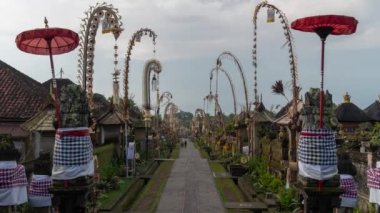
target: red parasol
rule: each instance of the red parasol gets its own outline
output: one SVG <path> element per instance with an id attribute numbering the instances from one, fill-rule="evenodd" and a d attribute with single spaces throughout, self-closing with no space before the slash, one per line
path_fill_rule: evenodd
<path id="1" fill-rule="evenodd" d="M 56 114 L 58 129 L 61 124 L 59 109 L 58 98 L 57 85 L 55 75 L 53 59 L 52 55 L 56 55 L 65 53 L 69 52 L 73 50 L 78 46 L 79 42 L 79 38 L 78 34 L 68 29 L 58 28 L 49 28 L 47 19 L 45 17 L 45 28 L 41 28 L 22 32 L 16 38 L 16 44 L 19 49 L 25 52 L 33 54 L 42 55 L 50 55 L 50 61 L 52 74 L 53 86 L 53 90 L 55 98 L 55 114 Z"/>
<path id="2" fill-rule="evenodd" d="M 295 20 L 291 25 L 292 28 L 298 30 L 306 32 L 313 32 L 317 33 L 320 38 L 322 43 L 321 64 L 321 77 L 320 100 L 320 125 L 319 123 L 320 128 L 323 128 L 323 101 L 324 93 L 323 89 L 324 77 L 324 58 L 325 40 L 329 34 L 336 35 L 347 35 L 355 33 L 358 21 L 353 17 L 337 15 L 324 15 L 318 16 L 307 17 Z"/>

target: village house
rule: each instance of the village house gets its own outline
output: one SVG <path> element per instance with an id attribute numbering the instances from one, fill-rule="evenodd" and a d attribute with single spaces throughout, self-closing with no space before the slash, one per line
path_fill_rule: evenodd
<path id="1" fill-rule="evenodd" d="M 26 75 L 0 60 L 0 130 L 0 134 L 10 134 L 13 141 L 18 150 L 21 152 L 21 157 L 20 161 L 28 161 L 33 154 L 29 148 L 30 143 L 29 132 L 20 127 L 22 124 L 33 116 L 47 105 L 48 90 L 43 87 L 42 84 Z"/>

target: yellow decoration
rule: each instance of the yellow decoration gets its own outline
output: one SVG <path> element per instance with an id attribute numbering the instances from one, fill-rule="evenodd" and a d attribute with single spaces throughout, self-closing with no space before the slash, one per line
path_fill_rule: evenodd
<path id="1" fill-rule="evenodd" d="M 350 103 L 350 99 L 351 97 L 348 93 L 347 91 L 343 98 L 344 99 L 344 103 Z"/>
<path id="2" fill-rule="evenodd" d="M 240 159 L 241 164 L 246 164 L 248 162 L 248 158 L 246 156 L 242 156 Z"/>

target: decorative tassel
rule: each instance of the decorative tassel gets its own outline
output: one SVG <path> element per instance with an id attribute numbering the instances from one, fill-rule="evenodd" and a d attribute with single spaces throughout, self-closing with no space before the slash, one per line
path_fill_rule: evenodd
<path id="1" fill-rule="evenodd" d="M 273 23 L 275 20 L 275 10 L 272 8 L 268 8 L 267 13 L 267 23 Z"/>
<path id="2" fill-rule="evenodd" d="M 104 34 L 112 32 L 111 27 L 111 26 L 106 18 L 105 17 L 102 21 L 102 34 Z"/>

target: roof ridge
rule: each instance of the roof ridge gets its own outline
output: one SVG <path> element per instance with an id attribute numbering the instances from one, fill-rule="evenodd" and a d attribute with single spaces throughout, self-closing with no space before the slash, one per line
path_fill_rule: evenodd
<path id="1" fill-rule="evenodd" d="M 0 90 L 2 93 L 0 97 L 0 117 L 7 119 L 22 119 L 22 120 L 30 118 L 32 116 L 46 104 L 48 99 L 48 90 L 44 89 L 41 83 L 32 78 L 11 66 L 4 62 L 5 61 L 0 60 L 0 76 L 2 83 L 0 86 Z"/>
<path id="2" fill-rule="evenodd" d="M 6 68 L 5 71 L 8 71 L 11 76 L 12 74 L 12 77 L 17 77 L 11 79 L 15 80 L 21 84 L 26 85 L 24 86 L 32 87 L 32 89 L 36 89 L 44 90 L 44 92 L 48 92 L 47 90 L 43 88 L 41 83 L 22 72 L 13 67 L 6 63 L 1 60 L 0 61 L 0 68 L 4 66 Z M 19 78 L 20 77 L 24 80 L 29 81 L 26 83 Z M 24 87 L 20 87 L 20 89 L 25 89 Z M 32 92 L 37 92 L 34 90 L 32 90 Z M 10 71 L 12 72 L 9 72 Z"/>

